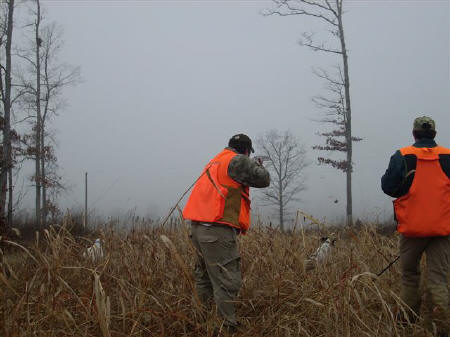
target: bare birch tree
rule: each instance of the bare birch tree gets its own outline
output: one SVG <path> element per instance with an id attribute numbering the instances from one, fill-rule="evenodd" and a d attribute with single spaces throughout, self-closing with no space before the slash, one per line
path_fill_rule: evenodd
<path id="1" fill-rule="evenodd" d="M 13 34 L 14 8 L 15 4 L 14 0 L 6 0 L 0 5 L 5 7 L 7 13 L 2 23 L 2 28 L 0 40 L 0 55 L 4 55 L 5 59 L 5 64 L 1 59 L 0 66 L 0 90 L 3 113 L 1 123 L 3 134 L 0 173 L 0 231 L 7 231 L 6 216 L 6 205 L 8 178 L 8 172 L 11 177 L 12 154 L 11 137 L 11 116 L 12 70 L 12 42 Z M 11 199 L 12 193 L 11 179 L 9 179 L 10 197 Z M 10 200 L 8 208 L 12 208 L 12 201 Z"/>
<path id="2" fill-rule="evenodd" d="M 337 46 L 333 47 L 322 41 L 318 42 L 313 33 L 303 32 L 300 44 L 313 50 L 337 55 L 340 59 L 337 78 L 323 70 L 319 70 L 314 73 L 326 81 L 331 97 L 323 96 L 316 97 L 315 101 L 317 105 L 326 110 L 326 116 L 321 122 L 334 124 L 337 128 L 329 132 L 320 134 L 326 138 L 326 145 L 314 147 L 320 150 L 345 152 L 346 158 L 340 161 L 329 158 L 319 157 L 319 164 L 328 164 L 346 173 L 346 187 L 347 205 L 346 209 L 347 225 L 353 225 L 352 212 L 352 173 L 353 169 L 352 154 L 352 142 L 360 139 L 352 136 L 350 85 L 348 58 L 348 52 L 344 33 L 343 14 L 343 0 L 273 0 L 275 7 L 266 14 L 285 16 L 299 15 L 311 17 L 320 21 L 325 24 L 333 39 L 337 39 Z M 343 142 L 338 138 L 344 138 Z"/>
<path id="3" fill-rule="evenodd" d="M 304 147 L 294 135 L 288 131 L 282 133 L 276 130 L 271 130 L 258 138 L 256 142 L 258 153 L 266 159 L 265 164 L 271 173 L 271 185 L 267 188 L 261 191 L 262 195 L 262 200 L 269 205 L 273 205 L 277 207 L 281 232 L 285 231 L 285 218 L 289 204 L 293 201 L 298 201 L 298 194 L 306 189 L 304 170 L 308 165 L 306 158 L 306 151 Z"/>

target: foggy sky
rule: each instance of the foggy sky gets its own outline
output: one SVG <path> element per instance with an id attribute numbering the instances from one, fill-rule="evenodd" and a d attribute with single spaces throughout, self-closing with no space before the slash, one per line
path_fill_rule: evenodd
<path id="1" fill-rule="evenodd" d="M 314 134 L 325 127 L 313 121 L 323 116 L 311 101 L 313 95 L 324 94 L 324 82 L 312 74 L 312 66 L 326 68 L 338 63 L 337 57 L 313 52 L 297 44 L 303 31 L 323 32 L 324 26 L 318 21 L 300 16 L 282 17 L 260 15 L 272 5 L 270 1 L 43 1 L 48 10 L 48 17 L 64 26 L 65 45 L 60 59 L 81 67 L 83 82 L 64 93 L 69 105 L 51 124 L 57 132 L 58 144 L 57 154 L 62 176 L 71 189 L 60 197 L 60 206 L 79 207 L 83 206 L 84 171 L 89 173 L 89 206 L 107 215 L 121 213 L 136 207 L 138 214 L 164 216 L 196 178 L 208 160 L 222 149 L 233 134 L 244 132 L 253 138 L 271 129 L 289 130 L 307 145 L 311 164 L 307 173 L 308 190 L 301 195 L 302 202 L 292 205 L 318 217 L 337 218 L 345 215 L 345 175 L 340 171 L 316 165 L 316 156 L 324 154 L 310 149 L 314 145 L 324 141 Z M 391 199 L 380 191 L 380 179 L 394 150 L 413 143 L 411 132 L 413 119 L 420 115 L 428 115 L 435 119 L 438 132 L 437 143 L 450 147 L 450 7 L 447 1 L 362 1 L 347 1 L 344 21 L 349 57 L 354 136 L 363 137 L 364 141 L 354 144 L 354 215 L 371 220 L 392 215 Z"/>

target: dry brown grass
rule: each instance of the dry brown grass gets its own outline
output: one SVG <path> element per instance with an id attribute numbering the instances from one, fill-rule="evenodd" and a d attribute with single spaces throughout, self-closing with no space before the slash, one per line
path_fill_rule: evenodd
<path id="1" fill-rule="evenodd" d="M 5 274 L 0 275 L 0 336 L 13 336 L 209 336 L 218 320 L 213 311 L 205 312 L 194 296 L 191 272 L 193 265 L 193 250 L 188 239 L 188 229 L 181 226 L 174 228 L 145 228 L 126 231 L 103 230 L 105 259 L 94 263 L 81 256 L 90 241 L 74 237 L 62 227 L 54 228 L 41 234 L 38 241 L 23 248 L 6 241 L 2 243 Z M 303 261 L 317 246 L 319 233 L 306 233 L 304 247 L 301 233 L 284 235 L 272 229 L 259 227 L 240 239 L 242 257 L 243 285 L 236 306 L 242 323 L 242 332 L 238 336 L 335 336 L 428 336 L 421 321 L 416 326 L 402 327 L 395 324 L 395 314 L 403 308 L 397 296 L 399 292 L 399 277 L 398 266 L 394 266 L 379 278 L 374 277 L 397 253 L 397 238 L 381 236 L 371 229 L 364 229 L 356 233 L 340 231 L 337 250 L 331 262 L 307 274 L 303 269 Z"/>

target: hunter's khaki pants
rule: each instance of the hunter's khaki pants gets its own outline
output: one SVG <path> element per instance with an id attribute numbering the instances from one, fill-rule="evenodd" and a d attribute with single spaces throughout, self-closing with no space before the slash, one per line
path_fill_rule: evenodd
<path id="1" fill-rule="evenodd" d="M 200 299 L 207 307 L 210 299 L 214 299 L 220 316 L 225 320 L 225 324 L 233 326 L 237 325 L 234 301 L 241 287 L 242 282 L 240 264 L 240 256 L 237 243 L 236 232 L 232 227 L 219 225 L 205 226 L 198 223 L 192 222 L 191 240 L 197 252 L 194 274 L 197 292 Z"/>
<path id="2" fill-rule="evenodd" d="M 400 257 L 402 280 L 402 287 L 401 296 L 402 300 L 418 314 L 420 313 L 421 297 L 419 290 L 421 274 L 420 267 L 420 261 L 423 253 L 426 253 L 426 271 L 427 277 L 426 282 L 433 306 L 439 312 L 441 317 L 446 317 L 448 314 L 449 296 L 448 289 L 448 276 L 450 264 L 450 236 L 438 237 L 430 237 L 418 238 L 406 237 L 402 235 L 400 238 Z"/>

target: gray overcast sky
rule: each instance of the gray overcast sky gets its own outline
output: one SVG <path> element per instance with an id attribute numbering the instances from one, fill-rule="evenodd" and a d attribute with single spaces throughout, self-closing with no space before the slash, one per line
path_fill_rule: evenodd
<path id="1" fill-rule="evenodd" d="M 263 17 L 260 12 L 271 7 L 271 1 L 43 1 L 48 10 L 48 17 L 64 26 L 66 40 L 61 59 L 81 67 L 83 83 L 65 91 L 69 106 L 52 122 L 59 141 L 58 154 L 62 177 L 73 189 L 61 198 L 61 206 L 83 205 L 84 171 L 89 172 L 90 204 L 106 214 L 115 214 L 137 207 L 138 213 L 164 215 L 197 176 L 207 161 L 225 146 L 231 135 L 243 132 L 253 138 L 273 128 L 283 131 L 289 129 L 309 147 L 321 141 L 315 134 L 322 126 L 312 121 L 322 116 L 310 99 L 323 91 L 323 82 L 310 73 L 313 66 L 327 67 L 337 63 L 337 59 L 299 47 L 298 41 L 303 31 L 323 31 L 323 26 L 317 21 L 302 17 Z M 392 214 L 391 199 L 382 194 L 379 185 L 390 156 L 396 149 L 412 143 L 411 131 L 413 119 L 419 115 L 430 115 L 436 120 L 438 131 L 437 141 L 442 145 L 450 147 L 450 6 L 448 1 L 362 1 L 346 1 L 345 25 L 350 67 L 354 135 L 365 138 L 354 146 L 354 209 L 356 215 L 371 219 Z M 309 149 L 309 157 L 313 163 L 308 171 L 308 189 L 302 196 L 303 201 L 296 206 L 319 217 L 336 218 L 345 214 L 345 180 L 343 174 L 333 169 L 316 165 L 317 152 Z"/>

